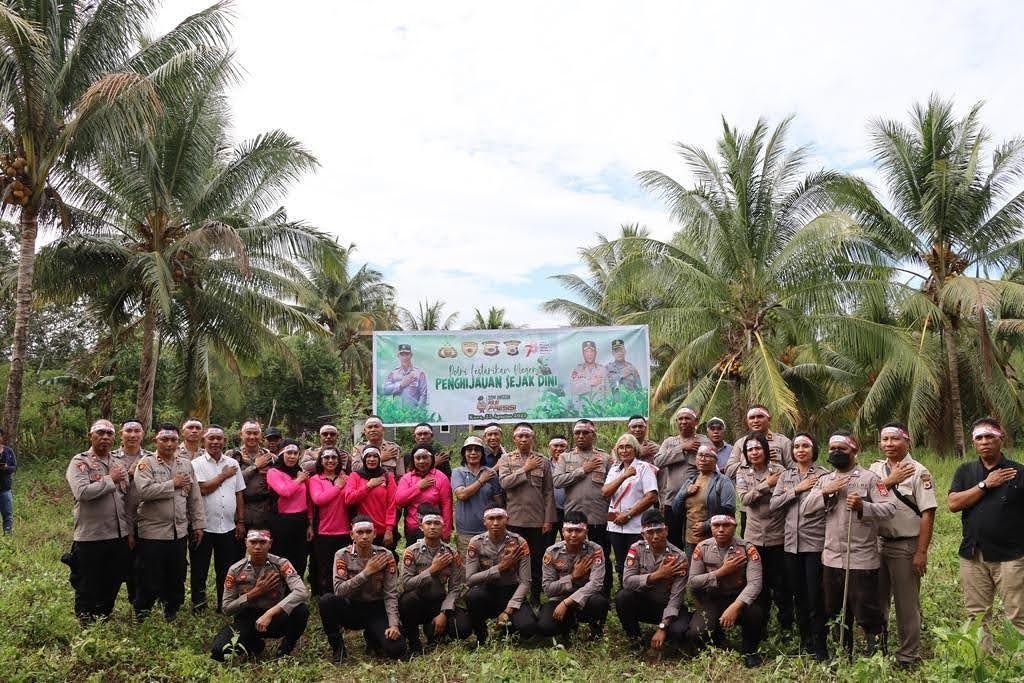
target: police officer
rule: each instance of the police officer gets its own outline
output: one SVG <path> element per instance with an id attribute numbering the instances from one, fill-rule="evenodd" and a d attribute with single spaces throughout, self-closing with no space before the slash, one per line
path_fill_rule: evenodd
<path id="1" fill-rule="evenodd" d="M 729 515 L 717 515 L 711 518 L 712 538 L 701 541 L 694 550 L 691 561 L 689 586 L 698 606 L 687 632 L 687 638 L 709 640 L 720 646 L 724 638 L 723 629 L 739 624 L 741 628 L 744 663 L 748 668 L 759 667 L 763 660 L 757 651 L 763 636 L 766 610 L 762 593 L 763 569 L 757 548 L 735 536 L 736 520 Z"/>
<path id="2" fill-rule="evenodd" d="M 554 488 L 551 462 L 533 450 L 534 434 L 531 424 L 521 422 L 514 426 L 513 435 L 516 449 L 503 455 L 497 466 L 499 482 L 505 493 L 509 528 L 528 542 L 531 558 L 532 586 L 531 591 L 534 604 L 539 604 L 541 589 L 541 561 L 545 547 L 544 539 L 558 521 L 554 503 Z"/>
<path id="3" fill-rule="evenodd" d="M 609 454 L 594 447 L 596 431 L 593 421 L 582 419 L 576 422 L 573 429 L 574 449 L 561 454 L 554 466 L 553 484 L 556 489 L 561 488 L 565 493 L 564 511 L 582 513 L 587 521 L 587 539 L 598 544 L 603 548 L 606 561 L 610 554 L 610 545 L 607 531 L 608 517 L 608 501 L 602 494 L 602 488 L 613 461 Z M 610 562 L 604 561 L 605 575 L 603 593 L 608 598 L 612 587 L 612 568 Z"/>
<path id="4" fill-rule="evenodd" d="M 111 455 L 123 457 L 123 464 L 128 470 L 128 504 L 134 520 L 134 512 L 137 506 L 134 497 L 134 476 L 137 463 L 142 458 L 153 454 L 142 447 L 142 442 L 146 432 L 138 419 L 131 418 L 122 422 L 121 431 L 121 445 Z M 138 536 L 133 528 L 132 534 L 133 538 L 130 567 L 127 576 L 126 585 L 129 601 L 134 604 L 136 593 L 136 577 L 134 568 L 137 549 L 134 543 L 134 538 Z"/>
<path id="5" fill-rule="evenodd" d="M 205 514 L 199 486 L 191 462 L 178 453 L 178 431 L 174 423 L 163 423 L 158 428 L 155 441 L 158 453 L 139 460 L 134 479 L 135 498 L 139 501 L 136 519 L 138 526 L 138 583 L 135 607 L 137 618 L 144 619 L 158 598 L 163 602 L 164 614 L 168 621 L 173 620 L 184 600 L 184 587 L 187 565 L 186 554 L 189 528 L 192 528 L 192 542 L 197 545 L 201 542 L 205 525 Z"/>
<path id="6" fill-rule="evenodd" d="M 190 460 L 193 460 L 205 454 L 203 447 L 203 438 L 204 430 L 202 421 L 195 417 L 191 417 L 184 421 L 181 427 L 180 434 L 182 438 L 178 446 L 177 454 Z"/>
<path id="7" fill-rule="evenodd" d="M 879 568 L 881 561 L 878 547 L 879 523 L 895 515 L 894 496 L 875 473 L 860 467 L 856 459 L 860 443 L 848 432 L 841 430 L 829 437 L 828 461 L 836 470 L 821 477 L 815 486 L 820 495 L 811 495 L 807 502 L 808 511 L 825 508 L 825 538 L 822 556 L 825 611 L 829 620 L 839 615 L 842 609 L 846 574 L 849 573 L 849 590 L 846 601 L 847 611 L 842 617 L 842 641 L 851 655 L 853 649 L 852 626 L 855 619 L 865 631 L 869 657 L 877 648 L 885 627 L 879 596 Z"/>
<path id="8" fill-rule="evenodd" d="M 134 515 L 129 506 L 129 471 L 123 455 L 110 453 L 114 438 L 114 425 L 106 420 L 97 420 L 89 430 L 90 449 L 72 457 L 66 471 L 66 478 L 75 501 L 74 516 L 72 583 L 75 590 L 75 614 L 83 626 L 111 614 L 121 583 L 126 580 L 131 567 L 131 555 Z"/>
<path id="9" fill-rule="evenodd" d="M 642 387 L 640 375 L 636 367 L 625 359 L 626 353 L 624 342 L 620 338 L 612 341 L 611 347 L 613 356 L 613 361 L 607 364 L 606 368 L 609 386 L 612 390 L 625 389 L 637 389 Z"/>
<path id="10" fill-rule="evenodd" d="M 319 446 L 305 449 L 299 463 L 300 467 L 312 475 L 316 469 L 316 460 L 324 448 L 336 448 L 339 458 L 336 472 L 348 474 L 351 470 L 351 455 L 346 451 L 340 450 L 337 446 L 339 433 L 338 428 L 330 423 L 320 426 L 319 433 Z"/>
<path id="11" fill-rule="evenodd" d="M 487 640 L 487 620 L 496 616 L 499 626 L 509 625 L 523 638 L 532 637 L 536 631 L 536 617 L 525 600 L 530 589 L 531 579 L 530 549 L 525 539 L 507 530 L 508 514 L 504 508 L 491 508 L 484 511 L 484 521 L 488 531 L 474 537 L 468 546 L 466 561 L 467 592 L 466 602 L 479 646 Z"/>
<path id="12" fill-rule="evenodd" d="M 672 504 L 681 486 L 697 474 L 696 454 L 701 445 L 710 445 L 710 441 L 703 435 L 697 433 L 698 416 L 695 410 L 687 406 L 682 406 L 675 411 L 673 418 L 679 433 L 664 440 L 653 460 L 653 465 L 659 469 L 657 476 L 661 509 L 666 519 L 669 542 L 681 548 L 684 544 L 684 532 L 685 518 L 672 509 Z"/>
<path id="13" fill-rule="evenodd" d="M 364 449 L 370 446 L 378 449 L 382 466 L 393 474 L 396 482 L 405 474 L 404 460 L 401 456 L 399 445 L 384 438 L 384 427 L 383 422 L 379 416 L 371 415 L 364 421 L 363 430 L 363 440 L 354 446 L 352 454 L 352 470 L 362 466 L 362 453 Z"/>
<path id="14" fill-rule="evenodd" d="M 887 624 L 890 600 L 894 599 L 900 646 L 896 653 L 896 665 L 901 668 L 915 667 L 920 660 L 919 650 L 921 623 L 920 584 L 927 567 L 927 553 L 931 541 L 937 504 L 932 476 L 926 467 L 910 456 L 911 439 L 905 425 L 898 422 L 889 422 L 880 431 L 880 448 L 886 458 L 871 465 L 870 470 L 881 478 L 883 485 L 896 497 L 894 517 L 879 522 L 881 538 L 880 592 L 883 622 Z"/>
<path id="15" fill-rule="evenodd" d="M 589 624 L 591 640 L 600 638 L 609 608 L 609 600 L 603 594 L 606 556 L 601 546 L 587 538 L 587 516 L 579 511 L 567 512 L 562 527 L 562 541 L 551 546 L 544 552 L 542 587 L 549 600 L 540 609 L 537 626 L 540 635 L 550 637 L 565 636 L 580 620 Z"/>
<path id="16" fill-rule="evenodd" d="M 248 655 L 254 657 L 264 650 L 264 638 L 281 638 L 276 657 L 283 657 L 291 653 L 306 627 L 309 616 L 307 601 L 309 593 L 300 576 L 288 559 L 269 554 L 272 541 L 270 532 L 265 530 L 249 530 L 246 535 L 246 557 L 232 565 L 225 576 L 221 609 L 225 615 L 233 617 L 233 623 L 225 626 L 218 632 L 211 647 L 211 657 L 222 662 L 227 655 Z"/>
<path id="17" fill-rule="evenodd" d="M 769 460 L 781 464 L 785 469 L 793 466 L 791 454 L 792 441 L 782 434 L 771 431 L 771 414 L 765 407 L 759 404 L 754 404 L 748 410 L 746 418 L 749 432 L 758 432 L 764 435 L 769 444 Z M 742 448 L 748 436 L 742 436 L 735 442 L 725 468 L 725 474 L 735 480 L 736 473 L 743 463 Z"/>
<path id="18" fill-rule="evenodd" d="M 424 536 L 405 550 L 400 574 L 401 592 L 398 605 L 403 632 L 411 652 L 415 654 L 422 651 L 419 630 L 423 625 L 429 646 L 445 635 L 465 640 L 472 632 L 468 612 L 456 606 L 465 591 L 465 571 L 463 558 L 449 545 L 442 542 L 443 520 L 440 510 L 435 505 L 421 504 L 418 508 L 419 527 Z"/>
<path id="19" fill-rule="evenodd" d="M 410 344 L 399 344 L 397 353 L 400 365 L 389 373 L 381 390 L 384 395 L 399 397 L 405 406 L 427 406 L 428 384 L 425 373 L 412 365 L 412 350 Z"/>
<path id="20" fill-rule="evenodd" d="M 662 649 L 667 639 L 680 644 L 690 620 L 690 615 L 683 602 L 689 567 L 685 552 L 668 542 L 666 521 L 660 510 L 648 509 L 641 516 L 642 539 L 632 544 L 627 554 L 621 590 L 615 595 L 615 606 L 621 625 L 635 650 L 643 649 L 639 623 L 657 623 L 658 627 L 650 641 L 650 647 L 656 650 Z"/>
<path id="21" fill-rule="evenodd" d="M 609 389 L 607 368 L 596 363 L 597 350 L 596 343 L 588 340 L 582 343 L 583 362 L 575 366 L 571 372 L 569 386 L 570 396 L 574 405 L 580 407 L 584 398 L 595 400 L 607 397 Z"/>
<path id="22" fill-rule="evenodd" d="M 319 597 L 319 606 L 323 629 L 332 648 L 332 662 L 343 662 L 346 652 L 341 628 L 362 629 L 368 647 L 389 659 L 400 659 L 406 652 L 407 646 L 401 631 L 398 604 L 397 564 L 392 553 L 384 547 L 374 545 L 374 524 L 368 516 L 360 515 L 354 518 L 352 526 L 353 544 L 336 552 L 334 564 L 334 593 Z"/>
<path id="23" fill-rule="evenodd" d="M 632 415 L 627 422 L 629 432 L 635 436 L 641 445 L 640 453 L 637 457 L 646 462 L 651 462 L 658 451 L 660 446 L 658 442 L 648 438 L 649 427 L 647 418 L 641 415 Z"/>
<path id="24" fill-rule="evenodd" d="M 427 448 L 434 456 L 434 467 L 445 474 L 451 480 L 452 470 L 450 460 L 450 453 L 434 442 L 434 434 L 433 427 L 428 423 L 422 422 L 413 427 L 413 436 L 414 444 L 412 449 L 405 455 L 404 466 L 406 471 L 411 471 L 413 467 L 413 452 L 419 448 Z"/>

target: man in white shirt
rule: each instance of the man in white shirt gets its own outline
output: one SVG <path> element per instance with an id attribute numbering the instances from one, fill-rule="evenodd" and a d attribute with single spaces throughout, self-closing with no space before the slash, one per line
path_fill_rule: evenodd
<path id="1" fill-rule="evenodd" d="M 206 609 L 206 586 L 211 556 L 214 562 L 217 597 L 216 611 L 220 613 L 224 582 L 228 569 L 243 556 L 242 541 L 245 533 L 243 492 L 246 486 L 237 461 L 223 454 L 225 442 L 224 430 L 219 425 L 209 425 L 204 434 L 205 450 L 191 462 L 200 488 L 206 516 L 206 528 L 201 543 L 190 548 L 191 570 L 191 596 L 194 613 Z"/>

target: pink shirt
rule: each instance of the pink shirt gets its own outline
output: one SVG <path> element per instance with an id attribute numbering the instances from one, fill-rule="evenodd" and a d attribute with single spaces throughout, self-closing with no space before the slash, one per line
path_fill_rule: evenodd
<path id="1" fill-rule="evenodd" d="M 290 514 L 307 512 L 308 508 L 307 501 L 307 488 L 305 482 L 298 482 L 286 473 L 277 468 L 271 467 L 267 472 L 267 481 L 269 486 L 278 496 L 278 513 Z"/>
<path id="2" fill-rule="evenodd" d="M 386 472 L 385 485 L 368 488 L 365 480 L 357 473 L 353 472 L 349 477 L 346 485 L 345 496 L 348 505 L 356 506 L 357 514 L 367 515 L 373 520 L 375 535 L 380 536 L 395 525 L 397 515 L 395 502 L 396 488 L 394 477 L 390 472 Z"/>
<path id="3" fill-rule="evenodd" d="M 403 476 L 398 485 L 396 500 L 397 506 L 405 508 L 405 526 L 411 530 L 419 530 L 419 523 L 418 506 L 423 503 L 433 504 L 441 510 L 443 522 L 443 538 L 449 538 L 452 530 L 452 494 L 450 481 L 446 475 L 436 469 L 432 469 L 424 476 L 415 471 L 408 472 Z M 419 489 L 419 484 L 425 477 L 433 477 L 434 485 L 423 490 Z"/>
<path id="4" fill-rule="evenodd" d="M 310 479 L 308 484 L 310 496 L 318 511 L 319 519 L 319 527 L 315 532 L 322 535 L 350 535 L 350 524 L 345 493 L 346 487 L 338 488 L 332 481 L 321 474 L 317 474 Z"/>

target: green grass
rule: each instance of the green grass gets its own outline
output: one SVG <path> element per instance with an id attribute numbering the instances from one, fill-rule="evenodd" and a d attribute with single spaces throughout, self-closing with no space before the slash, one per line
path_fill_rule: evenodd
<path id="1" fill-rule="evenodd" d="M 960 533 L 960 517 L 945 510 L 945 494 L 957 462 L 925 458 L 936 478 L 940 507 L 923 595 L 925 665 L 917 672 L 900 678 L 880 656 L 851 664 L 835 661 L 822 666 L 793 655 L 793 643 L 780 643 L 774 625 L 762 649 L 769 657 L 762 669 L 746 671 L 735 653 L 709 650 L 694 658 L 666 657 L 640 658 L 628 652 L 619 625 L 611 615 L 604 639 L 596 642 L 581 640 L 562 650 L 547 643 L 512 647 L 493 637 L 485 649 L 471 652 L 461 644 L 446 645 L 427 657 L 392 665 L 366 658 L 360 636 L 351 632 L 346 635 L 351 659 L 338 668 L 324 661 L 329 652 L 315 611 L 295 656 L 285 661 L 221 665 L 209 660 L 208 645 L 225 619 L 213 613 L 195 617 L 185 611 L 169 626 L 157 613 L 141 626 L 134 623 L 122 591 L 112 621 L 81 630 L 72 613 L 72 592 L 59 557 L 69 544 L 71 528 L 71 498 L 63 479 L 64 464 L 26 466 L 15 478 L 16 535 L 0 539 L 0 622 L 6 631 L 0 642 L 0 671 L 4 680 L 23 681 L 169 681 L 211 679 L 230 681 L 271 680 L 306 681 L 363 678 L 403 681 L 465 680 L 472 681 L 550 680 L 593 681 L 737 681 L 1024 680 L 1024 641 L 1012 631 L 1000 635 L 1005 651 L 997 658 L 978 656 L 978 629 L 964 623 L 956 555 Z"/>

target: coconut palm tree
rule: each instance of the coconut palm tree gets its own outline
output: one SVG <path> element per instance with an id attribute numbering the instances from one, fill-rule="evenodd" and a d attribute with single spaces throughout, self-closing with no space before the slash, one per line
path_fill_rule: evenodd
<path id="1" fill-rule="evenodd" d="M 127 152 L 101 155 L 92 176 L 68 172 L 67 185 L 78 206 L 69 211 L 79 230 L 48 245 L 40 255 L 40 282 L 47 296 L 58 299 L 87 295 L 98 314 L 118 325 L 138 324 L 142 346 L 136 405 L 137 417 L 148 425 L 151 418 L 157 363 L 162 342 L 168 342 L 179 358 L 176 393 L 183 408 L 202 417 L 210 410 L 209 359 L 214 352 L 237 371 L 253 367 L 264 348 L 273 347 L 291 357 L 279 334 L 300 331 L 323 334 L 323 328 L 294 304 L 312 298 L 302 264 L 326 265 L 338 260 L 338 247 L 330 237 L 303 223 L 292 221 L 276 203 L 289 185 L 317 165 L 315 158 L 297 141 L 278 129 L 235 144 L 229 137 L 225 90 L 234 77 L 230 54 L 221 54 L 219 61 L 193 80 L 193 89 L 164 100 L 165 111 L 146 143 Z"/>
<path id="2" fill-rule="evenodd" d="M 802 422 L 793 383 L 801 373 L 828 371 L 824 364 L 815 360 L 810 369 L 797 364 L 800 348 L 834 338 L 865 352 L 892 359 L 907 368 L 914 362 L 914 349 L 904 333 L 855 314 L 854 302 L 883 296 L 886 273 L 878 265 L 872 238 L 845 214 L 828 211 L 827 185 L 835 176 L 826 172 L 804 174 L 808 148 L 787 149 L 785 142 L 790 118 L 771 129 L 761 120 L 746 134 L 724 122 L 716 157 L 693 145 L 679 144 L 679 152 L 696 182 L 690 188 L 659 171 L 639 173 L 641 184 L 662 196 L 682 228 L 668 243 L 639 236 L 616 240 L 626 255 L 621 271 L 633 274 L 615 283 L 618 299 L 642 301 L 645 293 L 656 292 L 659 299 L 646 309 L 614 317 L 617 323 L 649 323 L 654 346 L 663 345 L 674 350 L 653 393 L 654 403 L 686 402 L 718 411 L 727 395 L 736 430 L 744 429 L 744 408 L 753 401 L 767 405 L 784 429 Z"/>
<path id="3" fill-rule="evenodd" d="M 4 426 L 10 444 L 15 440 L 20 417 L 38 223 L 56 223 L 66 230 L 72 228 L 62 201 L 64 190 L 63 167 L 84 167 L 98 151 L 136 143 L 153 127 L 163 95 L 181 88 L 210 65 L 208 46 L 224 44 L 228 36 L 227 3 L 220 3 L 185 20 L 166 35 L 137 47 L 159 3 L 152 0 L 11 0 L 0 5 L 0 131 L 1 203 L 19 216 L 20 236 L 15 324 L 11 346 L 10 370 L 4 405 Z"/>
<path id="4" fill-rule="evenodd" d="M 341 267 L 316 269 L 311 278 L 310 288 L 314 294 L 313 301 L 303 308 L 330 332 L 333 346 L 349 375 L 350 391 L 360 382 L 368 385 L 372 368 L 372 352 L 369 340 L 373 330 L 398 329 L 398 313 L 394 301 L 394 287 L 384 281 L 382 273 L 364 264 L 351 273 L 351 258 L 356 246 L 352 244 L 340 251 Z"/>
<path id="5" fill-rule="evenodd" d="M 834 198 L 885 246 L 891 259 L 910 274 L 905 286 L 910 292 L 901 301 L 901 316 L 915 329 L 940 333 L 945 360 L 941 407 L 946 411 L 932 416 L 932 425 L 942 431 L 951 424 L 954 450 L 961 456 L 965 449 L 963 415 L 964 371 L 977 376 L 979 387 L 986 395 L 980 406 L 1012 422 L 1020 418 L 1020 398 L 1006 389 L 1005 374 L 1001 373 L 991 332 L 993 325 L 1012 326 L 1024 315 L 1024 284 L 989 276 L 1019 263 L 1024 215 L 1024 193 L 1016 192 L 1024 169 L 1024 138 L 1015 138 L 990 147 L 990 135 L 980 122 L 981 103 L 973 105 L 963 117 L 957 119 L 952 102 L 933 95 L 926 104 L 913 106 L 909 125 L 881 118 L 870 125 L 874 158 L 883 174 L 890 201 L 884 201 L 863 181 L 854 177 L 836 178 L 831 187 Z M 999 322 L 1000 315 L 1013 322 Z"/>
<path id="6" fill-rule="evenodd" d="M 482 314 L 480 309 L 475 309 L 474 318 L 469 324 L 465 325 L 463 329 L 468 330 L 483 330 L 506 329 L 512 329 L 516 327 L 513 323 L 505 319 L 505 309 L 491 306 L 486 315 Z"/>
<path id="7" fill-rule="evenodd" d="M 443 301 L 431 302 L 426 300 L 418 304 L 418 310 L 415 314 L 407 309 L 400 307 L 399 311 L 402 328 L 408 331 L 422 331 L 445 330 L 451 329 L 458 317 L 458 312 L 445 316 L 443 310 L 445 305 Z"/>

